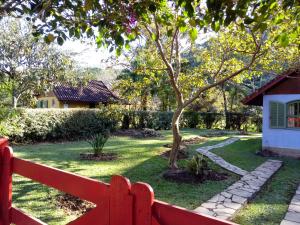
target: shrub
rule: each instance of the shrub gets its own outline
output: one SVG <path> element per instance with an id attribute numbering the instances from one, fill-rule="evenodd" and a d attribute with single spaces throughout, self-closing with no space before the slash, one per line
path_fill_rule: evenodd
<path id="1" fill-rule="evenodd" d="M 71 140 L 86 139 L 96 134 L 105 132 L 106 130 L 113 131 L 117 128 L 118 121 L 115 119 L 114 115 L 105 110 L 93 109 L 27 109 L 21 111 L 19 115 L 11 118 L 2 123 L 6 128 L 7 131 L 4 135 L 9 137 L 11 141 L 20 142 L 33 142 L 46 141 Z"/>
<path id="2" fill-rule="evenodd" d="M 210 112 L 206 112 L 204 113 L 200 113 L 202 125 L 203 123 L 206 129 L 210 129 L 217 123 L 221 120 L 223 115 L 220 113 Z"/>
<path id="3" fill-rule="evenodd" d="M 98 156 L 98 155 L 102 154 L 103 150 L 103 148 L 109 137 L 108 133 L 104 133 L 104 134 L 99 133 L 94 135 L 93 135 L 89 141 L 87 142 L 92 146 L 94 154 L 94 155 Z"/>
<path id="4" fill-rule="evenodd" d="M 200 123 L 200 114 L 199 112 L 191 111 L 186 111 L 188 112 L 184 112 L 183 116 L 184 120 L 183 118 L 184 127 L 193 128 L 197 128 L 197 127 Z"/>
<path id="5" fill-rule="evenodd" d="M 206 160 L 202 154 L 198 154 L 194 156 L 193 157 L 188 163 L 187 166 L 188 171 L 197 176 L 201 177 L 205 175 L 208 171 L 209 167 L 208 168 L 208 164 Z"/>

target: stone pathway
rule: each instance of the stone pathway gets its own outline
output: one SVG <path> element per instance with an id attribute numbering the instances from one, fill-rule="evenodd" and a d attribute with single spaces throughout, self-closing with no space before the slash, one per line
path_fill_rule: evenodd
<path id="1" fill-rule="evenodd" d="M 254 198 L 256 194 L 260 191 L 262 187 L 271 177 L 282 165 L 282 162 L 277 160 L 267 160 L 253 171 L 249 173 L 244 176 L 238 181 L 226 189 L 222 192 L 216 195 L 212 198 L 194 210 L 197 212 L 224 219 L 229 220 L 241 209 L 242 209 L 247 202 Z"/>
<path id="2" fill-rule="evenodd" d="M 296 193 L 292 199 L 287 212 L 284 219 L 281 223 L 280 225 L 300 225 L 300 184 L 296 192 Z"/>
<path id="3" fill-rule="evenodd" d="M 210 150 L 223 147 L 233 143 L 239 140 L 239 138 L 236 137 L 228 139 L 227 140 L 215 145 L 202 147 L 195 150 L 199 153 L 204 155 L 217 164 L 227 170 L 239 175 L 243 176 L 249 173 L 246 171 L 236 166 L 229 163 L 222 158 L 213 153 L 210 152 Z"/>

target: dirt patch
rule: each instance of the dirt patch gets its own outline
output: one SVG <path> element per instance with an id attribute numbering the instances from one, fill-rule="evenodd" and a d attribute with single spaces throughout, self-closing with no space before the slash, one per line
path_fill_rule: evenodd
<path id="1" fill-rule="evenodd" d="M 187 149 L 187 145 L 183 144 L 181 144 L 180 147 L 180 151 L 185 151 Z M 163 147 L 170 148 L 172 148 L 172 144 L 167 144 L 163 145 Z"/>
<path id="2" fill-rule="evenodd" d="M 168 180 L 173 181 L 180 183 L 201 183 L 207 180 L 211 180 L 216 181 L 224 180 L 228 178 L 228 174 L 224 173 L 219 173 L 211 170 L 207 171 L 206 175 L 202 176 L 196 176 L 195 174 L 191 173 L 187 170 L 177 169 L 179 170 L 167 170 L 163 175 L 164 178 Z"/>
<path id="3" fill-rule="evenodd" d="M 95 207 L 96 205 L 90 202 L 83 200 L 82 200 L 79 198 L 65 193 L 61 193 L 56 196 L 56 206 L 60 208 L 69 215 L 77 215 L 79 216 L 87 212 Z"/>
<path id="4" fill-rule="evenodd" d="M 257 151 L 256 154 L 257 155 L 264 157 L 279 157 L 279 154 L 273 152 L 268 150 L 259 150 L 261 151 Z"/>
<path id="5" fill-rule="evenodd" d="M 203 135 L 203 137 L 217 137 L 221 136 L 236 135 L 249 135 L 249 133 L 245 131 L 241 130 L 242 131 L 228 131 L 226 130 L 224 131 L 220 130 L 220 131 L 207 132 L 209 133 Z"/>
<path id="6" fill-rule="evenodd" d="M 188 156 L 188 152 L 184 150 L 180 150 L 177 155 L 177 159 L 187 159 L 189 155 Z M 164 158 L 169 159 L 171 151 L 172 150 L 169 150 L 164 152 L 160 155 Z"/>
<path id="7" fill-rule="evenodd" d="M 182 141 L 182 144 L 189 145 L 202 143 L 208 140 L 207 139 L 206 137 L 198 136 L 199 137 L 195 137 L 188 139 Z"/>
<path id="8" fill-rule="evenodd" d="M 153 129 L 149 129 L 145 128 L 146 129 L 135 129 L 119 130 L 113 133 L 113 135 L 118 136 L 127 136 L 137 138 L 144 138 L 159 137 L 163 137 L 163 136 L 160 132 Z"/>
<path id="9" fill-rule="evenodd" d="M 89 153 L 81 153 L 80 156 L 80 160 L 84 160 L 99 161 L 109 161 L 116 160 L 118 157 L 116 153 L 103 153 L 99 154 Z"/>

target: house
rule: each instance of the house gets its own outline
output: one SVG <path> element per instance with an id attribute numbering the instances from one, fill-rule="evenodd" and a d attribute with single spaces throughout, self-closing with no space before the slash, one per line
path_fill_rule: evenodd
<path id="1" fill-rule="evenodd" d="M 37 105 L 38 108 L 94 108 L 101 103 L 105 105 L 118 102 L 120 99 L 111 91 L 107 87 L 102 81 L 92 80 L 86 86 L 80 85 L 76 87 L 72 86 L 62 85 L 55 86 L 53 90 L 46 94 L 38 96 L 38 100 Z"/>
<path id="2" fill-rule="evenodd" d="M 268 150 L 285 156 L 300 157 L 300 70 L 298 69 L 287 71 L 277 77 L 244 99 L 243 103 L 247 105 L 263 106 L 263 135 L 262 146 L 263 150 Z"/>

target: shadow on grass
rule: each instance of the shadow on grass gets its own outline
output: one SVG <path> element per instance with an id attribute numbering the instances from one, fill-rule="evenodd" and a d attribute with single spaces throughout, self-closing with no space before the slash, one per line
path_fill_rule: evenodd
<path id="1" fill-rule="evenodd" d="M 167 160 L 159 156 L 165 149 L 161 146 L 172 141 L 165 133 L 166 139 L 136 139 L 120 137 L 110 139 L 105 148 L 105 151 L 117 152 L 120 156 L 117 160 L 104 162 L 84 161 L 79 160 L 79 153 L 90 151 L 89 145 L 85 142 L 75 142 L 55 144 L 41 144 L 29 146 L 22 146 L 15 148 L 15 154 L 19 157 L 58 168 L 102 181 L 109 182 L 113 174 L 120 174 L 127 177 L 133 182 L 140 181 L 148 183 L 154 188 L 156 198 L 167 202 L 191 209 L 198 207 L 199 205 L 224 189 L 239 178 L 231 174 L 227 180 L 223 181 L 207 181 L 201 184 L 183 184 L 171 182 L 164 180 L 161 175 L 167 168 Z M 13 188 L 14 202 L 17 206 L 49 224 L 62 224 L 72 219 L 61 210 L 56 207 L 53 201 L 54 197 L 57 192 L 42 185 L 35 183 L 24 178 L 15 178 Z M 183 133 L 188 137 L 192 136 L 199 135 L 199 131 L 184 131 Z M 213 144 L 221 140 L 221 136 L 212 141 L 208 144 Z M 193 149 L 200 145 L 194 145 L 189 149 L 194 153 Z M 187 163 L 183 160 L 179 164 L 183 166 Z"/>

